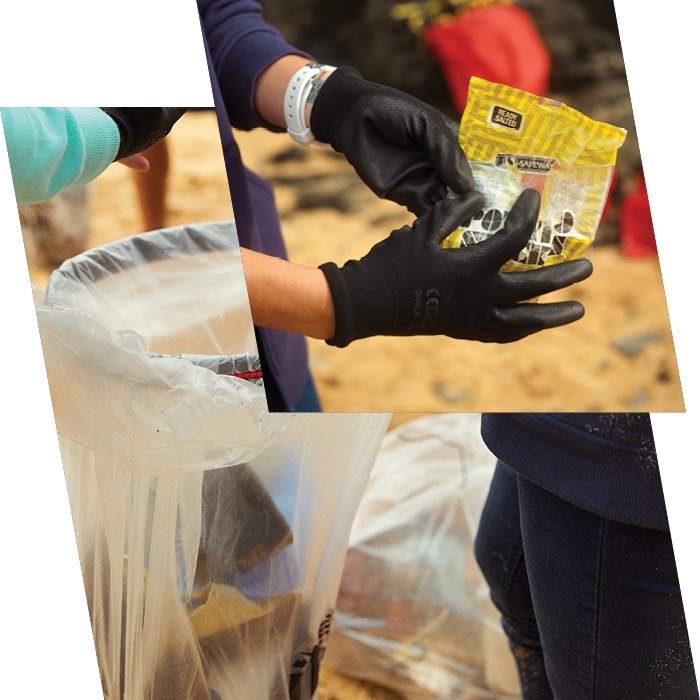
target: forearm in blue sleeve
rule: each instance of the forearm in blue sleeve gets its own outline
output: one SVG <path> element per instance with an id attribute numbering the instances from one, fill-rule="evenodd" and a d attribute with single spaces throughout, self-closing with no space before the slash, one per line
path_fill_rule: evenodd
<path id="1" fill-rule="evenodd" d="M 263 19 L 261 5 L 253 0 L 198 0 L 199 9 L 202 27 L 230 121 L 233 126 L 246 130 L 261 126 L 277 131 L 284 130 L 263 121 L 257 113 L 254 102 L 255 85 L 260 74 L 283 55 L 294 54 L 311 57 L 287 43 L 280 33 Z"/>
<path id="2" fill-rule="evenodd" d="M 10 166 L 18 204 L 34 204 L 47 200 L 68 186 L 82 184 L 96 177 L 113 162 L 119 147 L 119 131 L 114 121 L 99 108 L 0 108 L 8 151 Z"/>

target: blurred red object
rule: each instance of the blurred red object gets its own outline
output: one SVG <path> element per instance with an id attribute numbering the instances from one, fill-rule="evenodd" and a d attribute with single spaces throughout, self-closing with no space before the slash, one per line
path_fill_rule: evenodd
<path id="1" fill-rule="evenodd" d="M 628 257 L 649 257 L 657 254 L 657 249 L 649 201 L 643 172 L 640 172 L 635 188 L 621 203 L 619 220 L 620 224 L 620 234 L 621 248 L 624 255 Z"/>
<path id="2" fill-rule="evenodd" d="M 487 6 L 464 10 L 453 16 L 439 19 L 424 30 L 423 37 L 428 48 L 441 66 L 455 107 L 461 113 L 465 107 L 469 81 L 472 76 L 507 85 L 539 95 L 544 95 L 548 89 L 551 58 L 530 15 L 523 9 L 513 5 L 493 4 Z"/>

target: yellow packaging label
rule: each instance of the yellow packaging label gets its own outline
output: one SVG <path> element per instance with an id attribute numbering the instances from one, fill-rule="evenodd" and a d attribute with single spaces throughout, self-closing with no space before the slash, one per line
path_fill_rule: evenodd
<path id="1" fill-rule="evenodd" d="M 459 143 L 470 164 L 477 189 L 485 196 L 485 209 L 451 234 L 443 243 L 443 247 L 459 247 L 481 242 L 501 229 L 511 207 L 523 189 L 533 188 L 541 192 L 540 218 L 530 240 L 517 259 L 506 264 L 503 270 L 525 269 L 554 264 L 580 256 L 594 238 L 608 194 L 617 152 L 626 138 L 626 130 L 590 118 L 562 103 L 474 77 L 470 81 L 468 101 L 460 124 Z"/>

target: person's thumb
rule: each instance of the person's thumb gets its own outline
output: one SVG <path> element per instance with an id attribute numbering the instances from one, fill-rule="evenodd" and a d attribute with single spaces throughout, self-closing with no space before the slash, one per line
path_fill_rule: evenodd
<path id="1" fill-rule="evenodd" d="M 521 193 L 508 214 L 503 228 L 487 239 L 468 248 L 478 257 L 484 267 L 500 268 L 503 264 L 512 259 L 516 259 L 521 250 L 525 247 L 536 226 L 540 205 L 540 195 L 535 189 L 526 189 Z"/>

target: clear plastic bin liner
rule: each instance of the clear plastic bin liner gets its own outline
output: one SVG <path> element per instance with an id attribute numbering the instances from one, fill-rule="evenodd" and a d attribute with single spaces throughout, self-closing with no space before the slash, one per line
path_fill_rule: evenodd
<path id="1" fill-rule="evenodd" d="M 269 415 L 262 385 L 236 375 L 255 371 L 255 346 L 235 231 L 231 222 L 173 228 L 139 236 L 93 250 L 68 261 L 51 276 L 44 302 L 37 301 L 37 312 L 104 693 L 109 698 L 148 699 L 213 698 L 228 699 L 305 698 L 313 689 L 339 582 L 350 527 L 388 421 L 388 415 Z"/>
<path id="2" fill-rule="evenodd" d="M 496 461 L 480 438 L 480 415 L 432 415 L 404 424 L 386 436 L 353 526 L 326 662 L 339 673 L 374 682 L 413 698 L 468 700 L 519 697 L 519 686 L 515 668 L 499 618 L 473 554 L 473 542 Z"/>

